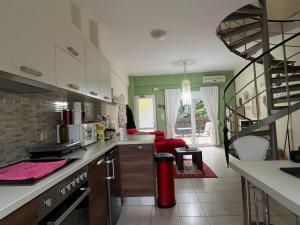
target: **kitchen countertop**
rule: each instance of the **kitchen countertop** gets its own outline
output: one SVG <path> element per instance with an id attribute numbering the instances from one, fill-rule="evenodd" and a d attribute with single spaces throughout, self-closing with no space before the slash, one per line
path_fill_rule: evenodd
<path id="1" fill-rule="evenodd" d="M 45 178 L 33 185 L 0 185 L 0 220 L 35 198 L 44 192 L 75 172 L 88 164 L 111 149 L 118 145 L 135 144 L 149 144 L 154 143 L 155 135 L 129 135 L 123 142 L 118 139 L 111 140 L 104 143 L 96 143 L 86 147 L 88 151 L 80 151 L 70 154 L 63 158 L 80 158 L 69 165 L 65 167 L 51 175 Z"/>

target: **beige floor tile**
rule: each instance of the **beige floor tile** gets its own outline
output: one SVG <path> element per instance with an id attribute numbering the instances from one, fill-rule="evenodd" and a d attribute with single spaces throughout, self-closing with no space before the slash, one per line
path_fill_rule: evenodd
<path id="1" fill-rule="evenodd" d="M 178 213 L 177 206 L 175 206 L 171 208 L 162 208 L 154 207 L 152 211 L 152 218 L 155 217 L 177 217 L 178 215 Z"/>
<path id="2" fill-rule="evenodd" d="M 194 193 L 176 193 L 176 202 L 179 203 L 199 203 L 199 201 L 196 193 L 192 192 Z"/>
<path id="3" fill-rule="evenodd" d="M 191 182 L 188 183 L 184 182 L 175 182 L 175 191 L 179 193 L 180 192 L 194 192 L 194 188 Z"/>
<path id="4" fill-rule="evenodd" d="M 179 220 L 180 218 L 181 225 L 210 225 L 209 221 L 207 217 L 180 217 Z"/>
<path id="5" fill-rule="evenodd" d="M 153 217 L 151 223 L 151 225 L 180 225 L 179 218 L 177 217 Z"/>
<path id="6" fill-rule="evenodd" d="M 178 212 L 179 216 L 206 216 L 206 215 L 201 204 L 199 203 L 193 203 L 189 204 L 179 204 L 177 205 L 178 209 Z"/>
<path id="7" fill-rule="evenodd" d="M 203 208 L 207 216 L 227 216 L 242 215 L 242 204 L 240 203 L 202 203 Z"/>
<path id="8" fill-rule="evenodd" d="M 242 216 L 215 216 L 213 217 L 209 217 L 210 224 L 213 225 L 243 225 L 243 223 Z"/>

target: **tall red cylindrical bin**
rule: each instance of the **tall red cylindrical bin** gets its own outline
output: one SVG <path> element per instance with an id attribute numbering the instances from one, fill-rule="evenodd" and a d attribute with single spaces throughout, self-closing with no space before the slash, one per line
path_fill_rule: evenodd
<path id="1" fill-rule="evenodd" d="M 156 168 L 157 176 L 157 201 L 158 207 L 163 208 L 169 208 L 175 206 L 176 204 L 174 185 L 174 167 L 173 165 L 174 157 L 172 154 L 168 153 L 159 153 L 155 155 Z"/>

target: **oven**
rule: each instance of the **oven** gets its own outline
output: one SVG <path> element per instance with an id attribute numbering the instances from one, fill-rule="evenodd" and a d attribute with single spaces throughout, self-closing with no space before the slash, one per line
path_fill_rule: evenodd
<path id="1" fill-rule="evenodd" d="M 39 222 L 38 225 L 89 225 L 89 198 L 90 188 L 87 181 L 87 168 L 85 167 L 75 173 L 62 181 L 42 194 L 38 198 L 38 218 Z"/>

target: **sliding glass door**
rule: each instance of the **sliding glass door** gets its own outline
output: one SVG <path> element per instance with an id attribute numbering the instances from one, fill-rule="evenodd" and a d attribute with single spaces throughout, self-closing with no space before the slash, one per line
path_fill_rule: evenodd
<path id="1" fill-rule="evenodd" d="M 181 138 L 185 140 L 187 144 L 194 146 L 207 146 L 211 145 L 211 138 L 210 134 L 211 128 L 211 124 L 209 120 L 205 106 L 201 100 L 199 91 L 193 91 L 192 94 L 192 102 L 191 106 L 180 106 L 178 113 L 176 122 L 175 127 L 175 138 Z"/>

